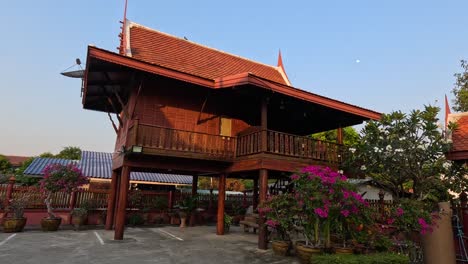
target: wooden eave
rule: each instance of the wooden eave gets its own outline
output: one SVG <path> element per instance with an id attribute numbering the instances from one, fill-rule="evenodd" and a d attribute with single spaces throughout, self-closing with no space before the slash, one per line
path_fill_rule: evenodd
<path id="1" fill-rule="evenodd" d="M 381 113 L 370 110 L 349 104 L 336 100 L 322 96 L 289 86 L 268 80 L 247 72 L 215 79 L 214 80 L 201 77 L 178 71 L 161 66 L 149 63 L 92 46 L 88 46 L 87 64 L 86 68 L 84 84 L 83 105 L 86 104 L 87 95 L 88 77 L 90 69 L 94 66 L 90 64 L 91 59 L 95 59 L 104 61 L 134 69 L 174 79 L 213 89 L 231 88 L 235 86 L 246 85 L 251 85 L 276 92 L 288 96 L 348 113 L 362 117 L 364 119 L 370 119 L 377 120 L 381 118 Z"/>

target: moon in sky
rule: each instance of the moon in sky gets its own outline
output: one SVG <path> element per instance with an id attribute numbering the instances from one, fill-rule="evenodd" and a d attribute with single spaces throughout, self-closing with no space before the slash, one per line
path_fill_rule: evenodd
<path id="1" fill-rule="evenodd" d="M 358 59 L 355 60 L 356 63 L 360 63 L 361 61 Z"/>

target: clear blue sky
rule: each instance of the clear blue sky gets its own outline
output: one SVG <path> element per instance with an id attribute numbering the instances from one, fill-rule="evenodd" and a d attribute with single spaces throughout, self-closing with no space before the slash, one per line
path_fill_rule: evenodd
<path id="1" fill-rule="evenodd" d="M 442 106 L 444 94 L 450 94 L 454 81 L 453 73 L 460 71 L 459 59 L 468 59 L 468 26 L 466 22 L 467 1 L 412 1 L 404 0 L 382 1 L 332 1 L 213 1 L 144 1 L 129 0 L 128 18 L 137 23 L 219 49 L 268 64 L 276 64 L 278 49 L 281 49 L 286 70 L 293 85 L 309 91 L 382 112 L 397 110 L 408 111 L 436 101 Z M 113 151 L 115 135 L 106 114 L 82 109 L 80 94 L 80 81 L 58 75 L 62 70 L 72 65 L 78 56 L 84 62 L 88 43 L 114 51 L 118 44 L 119 22 L 123 15 L 124 0 L 112 1 L 81 0 L 77 1 L 50 0 L 38 1 L 1 1 L 0 20 L 2 27 L 0 42 L 0 154 L 35 155 L 46 151 L 57 152 L 64 146 L 75 145 L 88 150 Z"/>

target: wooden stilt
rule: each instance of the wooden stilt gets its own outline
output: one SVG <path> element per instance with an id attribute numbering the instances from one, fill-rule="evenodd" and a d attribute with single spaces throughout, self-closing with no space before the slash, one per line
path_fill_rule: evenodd
<path id="1" fill-rule="evenodd" d="M 339 144 L 343 144 L 343 130 L 340 126 L 337 130 L 337 143 Z"/>
<path id="2" fill-rule="evenodd" d="M 120 184 L 119 195 L 118 208 L 116 214 L 116 218 L 114 238 L 116 240 L 122 240 L 123 238 L 125 224 L 125 220 L 127 203 L 127 198 L 129 186 L 129 179 L 131 168 L 127 166 L 123 166 L 120 178 Z"/>
<path id="3" fill-rule="evenodd" d="M 108 200 L 107 211 L 105 227 L 106 230 L 112 230 L 112 229 L 114 225 L 114 216 L 117 194 L 117 189 L 118 173 L 115 171 L 113 171 L 112 174 L 110 192 Z"/>
<path id="4" fill-rule="evenodd" d="M 221 174 L 219 178 L 218 197 L 218 201 L 217 222 L 217 235 L 224 235 L 224 226 L 225 196 L 226 176 L 226 174 Z"/>
<path id="5" fill-rule="evenodd" d="M 268 171 L 265 169 L 261 169 L 259 173 L 259 184 L 260 182 L 259 200 L 260 204 L 266 200 L 268 187 Z M 259 226 L 258 247 L 260 249 L 267 249 L 267 243 L 268 245 L 267 236 L 267 229 L 265 225 L 265 219 L 261 214 L 260 216 Z"/>
<path id="6" fill-rule="evenodd" d="M 254 178 L 253 181 L 253 189 L 252 204 L 254 211 L 257 208 L 258 204 L 258 189 L 259 191 L 258 184 L 258 178 Z"/>
<path id="7" fill-rule="evenodd" d="M 194 175 L 193 177 L 192 186 L 192 196 L 193 196 L 197 195 L 198 185 L 198 175 Z"/>

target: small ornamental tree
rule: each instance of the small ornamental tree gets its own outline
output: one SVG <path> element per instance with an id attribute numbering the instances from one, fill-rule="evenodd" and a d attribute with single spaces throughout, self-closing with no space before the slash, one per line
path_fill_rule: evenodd
<path id="1" fill-rule="evenodd" d="M 444 153 L 450 149 L 450 144 L 446 141 L 441 129 L 438 124 L 438 118 L 439 108 L 432 106 L 425 106 L 424 110 L 413 110 L 409 115 L 398 111 L 383 115 L 380 121 L 369 121 L 361 132 L 361 137 L 359 143 L 349 149 L 344 169 L 356 176 L 370 176 L 389 187 L 397 197 L 403 197 L 409 195 L 414 199 L 430 201 L 441 201 L 448 200 L 448 190 L 459 192 L 466 186 L 465 171 L 464 166 L 459 166 L 446 159 Z"/>
<path id="2" fill-rule="evenodd" d="M 290 234 L 294 227 L 294 216 L 300 213 L 295 197 L 292 194 L 287 193 L 269 197 L 266 201 L 260 205 L 258 210 L 260 214 L 264 215 L 266 219 L 265 224 L 270 227 L 276 230 L 277 235 L 279 240 L 284 241 L 290 241 Z"/>
<path id="3" fill-rule="evenodd" d="M 319 244 L 319 226 L 323 227 L 324 245 L 327 249 L 331 246 L 330 241 L 330 236 L 331 228 L 340 229 L 344 242 L 351 231 L 351 227 L 358 226 L 366 222 L 365 213 L 369 205 L 361 196 L 353 190 L 354 186 L 347 182 L 347 177 L 327 167 L 315 166 L 309 166 L 304 168 L 298 173 L 292 175 L 291 179 L 294 185 L 294 192 L 298 205 L 303 210 L 299 215 L 302 227 L 303 225 L 307 245 L 311 242 L 316 246 Z"/>
<path id="4" fill-rule="evenodd" d="M 51 203 L 51 198 L 53 194 L 61 191 L 63 192 L 70 193 L 75 190 L 82 185 L 88 183 L 88 179 L 84 176 L 83 176 L 81 171 L 76 165 L 72 164 L 66 165 L 56 164 L 52 164 L 47 166 L 44 170 L 44 178 L 40 182 L 40 188 L 45 197 L 45 203 L 47 207 L 47 211 L 49 215 L 49 219 L 53 219 L 58 218 L 53 214 L 53 209 Z"/>

